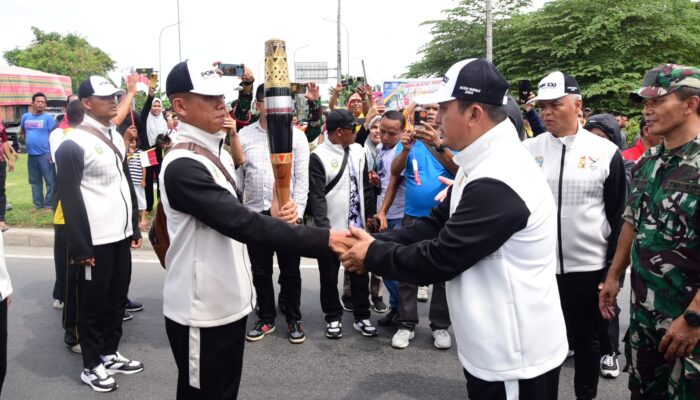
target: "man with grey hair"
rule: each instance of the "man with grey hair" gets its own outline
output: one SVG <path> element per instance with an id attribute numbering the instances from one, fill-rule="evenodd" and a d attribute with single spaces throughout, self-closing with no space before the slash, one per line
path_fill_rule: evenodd
<path id="1" fill-rule="evenodd" d="M 574 354 L 575 373 L 574 384 L 577 399 L 594 399 L 597 393 L 599 362 L 615 376 L 620 375 L 616 355 L 600 360 L 600 344 L 598 332 L 601 321 L 597 311 L 597 286 L 605 277 L 612 260 L 620 231 L 626 196 L 625 168 L 618 146 L 583 129 L 577 116 L 582 107 L 580 89 L 575 79 L 569 75 L 556 71 L 541 79 L 536 97 L 547 132 L 523 142 L 545 174 L 557 205 L 557 281 L 568 334 Z"/>

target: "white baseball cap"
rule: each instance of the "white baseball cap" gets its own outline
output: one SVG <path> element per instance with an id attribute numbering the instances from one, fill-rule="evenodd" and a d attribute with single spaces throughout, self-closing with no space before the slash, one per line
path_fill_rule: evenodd
<path id="1" fill-rule="evenodd" d="M 565 73 L 556 70 L 548 75 L 539 82 L 537 96 L 531 101 L 551 100 L 560 98 L 570 94 L 580 94 L 580 88 L 575 78 Z"/>
<path id="2" fill-rule="evenodd" d="M 79 88 L 78 95 L 79 99 L 86 98 L 92 96 L 109 96 L 122 95 L 126 93 L 125 90 L 115 87 L 110 81 L 103 77 L 99 76 L 92 76 L 81 83 Z"/>
<path id="3" fill-rule="evenodd" d="M 234 84 L 222 78 L 211 63 L 203 62 L 189 59 L 179 63 L 169 72 L 166 82 L 166 92 L 168 96 L 177 93 L 194 93 L 207 96 L 221 96 L 234 90 Z"/>

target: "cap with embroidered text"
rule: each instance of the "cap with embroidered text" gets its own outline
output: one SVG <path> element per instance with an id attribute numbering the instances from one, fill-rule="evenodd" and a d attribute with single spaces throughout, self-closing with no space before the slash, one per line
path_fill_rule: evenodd
<path id="1" fill-rule="evenodd" d="M 175 65 L 168 75 L 166 82 L 166 93 L 168 96 L 178 93 L 193 93 L 208 96 L 221 96 L 234 90 L 234 84 L 223 78 L 219 75 L 215 67 L 210 63 L 188 59 Z"/>
<path id="2" fill-rule="evenodd" d="M 79 99 L 83 99 L 92 96 L 113 96 L 126 94 L 124 90 L 116 87 L 110 81 L 103 77 L 99 76 L 92 76 L 80 84 L 78 94 Z"/>
<path id="3" fill-rule="evenodd" d="M 537 96 L 533 99 L 534 101 L 547 100 L 553 100 L 572 94 L 580 94 L 580 88 L 575 78 L 567 74 L 560 71 L 555 71 L 548 75 L 539 82 L 538 87 Z"/>
<path id="4" fill-rule="evenodd" d="M 508 82 L 489 60 L 478 58 L 473 58 L 460 61 L 450 67 L 443 78 L 441 86 L 436 92 L 416 97 L 415 102 L 419 104 L 426 104 L 441 103 L 457 99 L 495 105 L 505 105 L 507 101 Z"/>

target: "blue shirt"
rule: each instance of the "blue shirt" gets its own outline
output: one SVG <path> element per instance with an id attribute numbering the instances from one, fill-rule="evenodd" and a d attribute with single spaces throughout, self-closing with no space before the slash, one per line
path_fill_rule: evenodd
<path id="1" fill-rule="evenodd" d="M 28 155 L 42 155 L 50 152 L 49 141 L 50 132 L 55 128 L 55 121 L 50 115 L 43 113 L 38 115 L 28 112 L 23 115 L 21 119 L 21 126 L 25 132 L 25 142 L 27 149 Z"/>
<path id="2" fill-rule="evenodd" d="M 447 170 L 432 154 L 422 141 L 417 140 L 408 155 L 407 166 L 404 171 L 405 180 L 405 214 L 410 216 L 417 217 L 428 216 L 432 208 L 440 203 L 433 198 L 447 186 L 438 180 L 438 176 L 443 176 L 454 180 L 454 175 Z M 416 184 L 412 164 L 415 156 L 418 166 L 418 175 L 421 181 L 421 185 Z M 396 147 L 396 155 L 403 149 L 402 143 L 399 142 Z"/>

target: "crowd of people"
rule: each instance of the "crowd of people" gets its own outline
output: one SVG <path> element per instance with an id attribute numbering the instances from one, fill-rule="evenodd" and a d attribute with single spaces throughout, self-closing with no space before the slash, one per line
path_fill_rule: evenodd
<path id="1" fill-rule="evenodd" d="M 119 386 L 112 375 L 141 373 L 145 365 L 118 352 L 123 322 L 144 306 L 127 298 L 131 274 L 131 249 L 139 248 L 156 204 L 160 201 L 169 236 L 163 297 L 166 331 L 178 370 L 177 399 L 237 398 L 245 342 L 258 342 L 276 331 L 277 309 L 284 315 L 289 343 L 300 344 L 307 338 L 302 320 L 300 257 L 317 258 L 325 336 L 333 341 L 343 337 L 343 311 L 352 312 L 352 330 L 369 339 L 378 335 L 378 326 L 393 329 L 392 348 L 408 348 L 419 322 L 417 303 L 432 284 L 428 318 L 435 349 L 449 349 L 455 340 L 471 399 L 557 399 L 561 364 L 567 356 L 573 357 L 576 399 L 596 399 L 599 376 L 614 379 L 620 375 L 620 308 L 615 300 L 631 264 L 630 328 L 624 340 L 631 398 L 700 398 L 697 343 L 700 338 L 699 250 L 697 200 L 700 195 L 700 68 L 666 64 L 647 71 L 642 87 L 630 97 L 645 108 L 637 137 L 625 131 L 628 116 L 618 113 L 594 113 L 584 106 L 578 81 L 565 72 L 555 71 L 543 78 L 526 103 L 519 106 L 508 93 L 509 83 L 489 61 L 469 58 L 451 66 L 438 92 L 419 97 L 405 110 L 390 110 L 371 100 L 369 85 L 358 86 L 342 108 L 338 104 L 343 85 L 335 86 L 325 109 L 317 83 L 306 83 L 307 115 L 298 115 L 292 130 L 291 201 L 280 205 L 271 162 L 263 85 L 246 68 L 236 100 L 228 106 L 222 96 L 232 90 L 215 65 L 189 60 L 175 65 L 165 81 L 168 110 L 152 85 L 140 114 L 132 109 L 138 76 L 128 76 L 125 91 L 96 75 L 81 83 L 78 95 L 67 98 L 66 115 L 59 124 L 42 112 L 47 97 L 39 92 L 32 97 L 33 111 L 22 118 L 35 209 L 54 209 L 56 282 L 53 307 L 63 309 L 64 343 L 83 358 L 82 381 L 96 391 L 110 392 Z M 4 322 L 11 286 L 0 263 L 0 322 Z M 246 243 L 250 267 L 237 264 L 235 241 Z M 277 298 L 273 279 L 273 256 L 280 266 Z M 11 169 L 15 155 L 3 145 L 4 160 Z M 338 290 L 341 263 L 344 267 L 342 293 Z M 256 320 L 247 331 L 247 317 L 253 311 Z"/>

